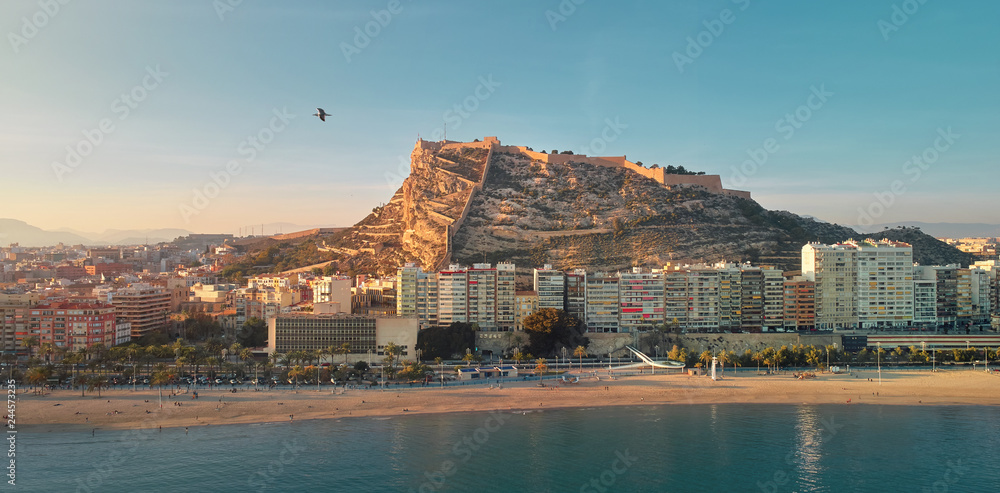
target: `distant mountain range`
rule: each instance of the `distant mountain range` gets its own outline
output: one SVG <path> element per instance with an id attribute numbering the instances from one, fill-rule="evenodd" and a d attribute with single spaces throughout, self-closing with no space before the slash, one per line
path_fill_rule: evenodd
<path id="1" fill-rule="evenodd" d="M 55 231 L 44 230 L 16 219 L 0 218 L 0 245 L 6 246 L 14 242 L 25 247 L 36 247 L 51 246 L 61 243 L 68 245 L 84 244 L 88 246 L 103 245 L 120 245 L 153 244 L 172 241 L 178 237 L 190 235 L 191 231 L 174 228 L 126 230 L 110 229 L 100 233 L 81 231 L 63 227 Z M 259 235 L 263 231 L 268 234 L 287 233 L 319 227 L 312 225 L 300 225 L 282 222 L 259 225 L 254 225 L 252 232 Z"/>
<path id="2" fill-rule="evenodd" d="M 868 226 L 852 226 L 858 231 L 864 233 L 873 233 L 902 226 L 919 228 L 926 234 L 939 238 L 995 237 L 1000 237 L 1000 224 L 976 223 L 930 223 L 915 221 L 905 221 L 903 222 L 879 224 Z"/>

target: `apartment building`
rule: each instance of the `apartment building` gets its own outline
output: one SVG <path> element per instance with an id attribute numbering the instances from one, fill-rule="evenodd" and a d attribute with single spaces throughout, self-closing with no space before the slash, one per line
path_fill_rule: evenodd
<path id="1" fill-rule="evenodd" d="M 115 306 L 117 322 L 130 324 L 133 338 L 138 338 L 157 330 L 165 328 L 167 324 L 167 316 L 170 310 L 171 296 L 166 290 L 146 285 L 134 285 L 109 294 L 111 304 Z"/>
<path id="2" fill-rule="evenodd" d="M 619 290 L 620 318 L 620 332 L 631 332 L 649 329 L 664 324 L 664 276 L 661 270 L 646 271 L 637 267 L 630 272 L 620 273 Z"/>
<path id="3" fill-rule="evenodd" d="M 516 291 L 515 298 L 515 330 L 524 330 L 523 320 L 538 310 L 538 296 L 536 291 Z"/>
<path id="4" fill-rule="evenodd" d="M 587 276 L 586 281 L 585 322 L 588 332 L 619 332 L 619 277 L 602 272 L 598 272 Z"/>
<path id="5" fill-rule="evenodd" d="M 516 287 L 515 264 L 507 262 L 499 262 L 496 267 L 496 322 L 498 330 L 503 331 L 509 331 L 514 330 L 516 323 Z"/>
<path id="6" fill-rule="evenodd" d="M 565 280 L 566 276 L 564 272 L 553 269 L 551 265 L 547 264 L 541 269 L 533 269 L 533 286 L 534 290 L 538 295 L 539 300 L 538 305 L 539 309 L 549 308 L 561 310 L 565 310 Z"/>
<path id="7" fill-rule="evenodd" d="M 860 327 L 869 328 L 912 325 L 913 319 L 913 258 L 911 245 L 905 243 L 886 240 L 878 241 L 868 240 L 864 242 L 847 241 L 846 244 L 854 247 L 856 256 L 857 284 L 857 314 Z"/>
<path id="8" fill-rule="evenodd" d="M 802 247 L 802 274 L 806 279 L 815 283 L 816 327 L 820 329 L 855 328 L 858 321 L 857 298 L 857 250 L 855 246 L 847 244 L 827 245 L 816 243 L 810 243 Z"/>
<path id="9" fill-rule="evenodd" d="M 815 283 L 800 276 L 783 282 L 784 291 L 783 298 L 783 325 L 786 330 L 811 330 L 815 328 L 816 313 L 815 304 Z"/>

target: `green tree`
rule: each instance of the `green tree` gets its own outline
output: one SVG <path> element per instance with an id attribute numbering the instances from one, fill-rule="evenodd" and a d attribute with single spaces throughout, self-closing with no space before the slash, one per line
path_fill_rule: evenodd
<path id="1" fill-rule="evenodd" d="M 548 369 L 545 358 L 539 358 L 535 361 L 536 365 L 535 370 L 538 375 L 541 375 L 546 373 Z"/>
<path id="2" fill-rule="evenodd" d="M 526 317 L 523 322 L 524 328 L 529 337 L 529 350 L 535 354 L 552 354 L 557 347 L 574 347 L 579 345 L 588 346 L 590 341 L 583 336 L 579 322 L 576 318 L 561 310 L 549 308 L 543 308 Z"/>

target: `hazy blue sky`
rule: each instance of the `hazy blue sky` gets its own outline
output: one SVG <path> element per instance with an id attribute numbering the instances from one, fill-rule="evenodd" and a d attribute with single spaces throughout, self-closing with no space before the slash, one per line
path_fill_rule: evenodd
<path id="1" fill-rule="evenodd" d="M 0 215 L 49 229 L 181 227 L 200 232 L 234 232 L 242 225 L 282 221 L 304 224 L 351 225 L 389 197 L 402 180 L 416 135 L 431 139 L 447 120 L 449 140 L 468 140 L 494 134 L 507 144 L 607 155 L 722 174 L 725 186 L 748 190 L 767 208 L 789 210 L 844 224 L 857 224 L 861 208 L 877 223 L 904 220 L 1000 223 L 1000 215 L 990 202 L 997 185 L 1000 144 L 1000 1 L 862 0 L 827 2 L 741 0 L 639 1 L 506 0 L 501 2 L 407 0 L 281 2 L 212 0 L 70 2 L 49 15 L 35 0 L 0 2 L 0 26 L 6 42 L 0 49 Z M 87 133 L 96 144 L 86 157 L 67 159 L 67 146 L 88 153 Z M 324 123 L 311 115 L 318 105 L 333 115 Z M 224 176 L 227 164 L 235 160 L 242 172 Z M 227 185 L 220 190 L 211 182 L 213 172 Z M 252 148 L 250 135 L 269 140 Z M 216 196 L 201 201 L 196 189 Z M 295 115 L 283 123 L 274 112 Z M 927 161 L 907 163 L 915 153 Z M 763 165 L 746 163 L 752 153 Z"/>

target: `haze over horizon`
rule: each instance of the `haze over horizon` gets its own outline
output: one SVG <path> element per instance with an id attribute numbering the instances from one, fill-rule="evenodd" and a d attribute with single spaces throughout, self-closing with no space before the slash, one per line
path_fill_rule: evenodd
<path id="1" fill-rule="evenodd" d="M 235 232 L 240 226 L 279 222 L 349 226 L 389 199 L 407 173 L 409 153 L 417 136 L 436 138 L 467 141 L 493 134 L 506 144 L 595 155 L 627 155 L 630 160 L 720 174 L 726 187 L 751 191 L 761 205 L 851 226 L 870 218 L 874 224 L 910 221 L 1000 224 L 1000 214 L 990 207 L 969 207 L 971 198 L 991 196 L 999 141 L 1000 34 L 993 25 L 1000 12 L 996 2 L 851 1 L 808 5 L 792 1 L 723 0 L 658 3 L 638 0 L 614 3 L 516 0 L 484 8 L 473 3 L 372 1 L 335 6 L 316 0 L 283 5 L 194 1 L 164 3 L 112 1 L 95 4 L 71 2 L 50 15 L 34 1 L 0 3 L 6 44 L 0 51 L 8 75 L 0 80 L 0 171 L 7 185 L 0 199 L 0 214 L 48 230 L 180 228 L 196 232 Z M 318 105 L 332 115 L 323 122 L 311 115 Z M 193 191 L 210 192 L 215 185 L 217 197 L 200 199 Z"/>

